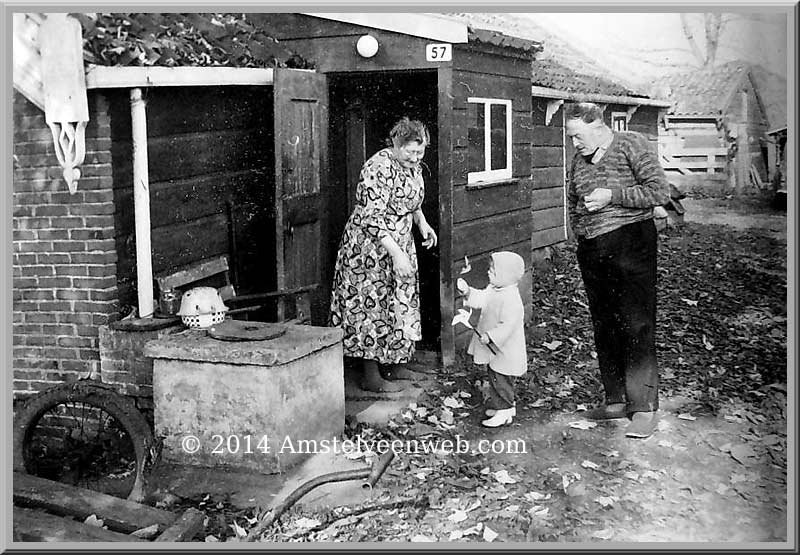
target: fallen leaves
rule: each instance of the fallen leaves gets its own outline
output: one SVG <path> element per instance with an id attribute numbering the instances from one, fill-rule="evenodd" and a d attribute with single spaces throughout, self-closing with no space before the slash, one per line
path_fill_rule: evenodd
<path id="1" fill-rule="evenodd" d="M 514 484 L 518 481 L 510 476 L 507 470 L 501 470 L 493 473 L 495 480 L 501 484 Z"/>
<path id="2" fill-rule="evenodd" d="M 753 464 L 755 461 L 756 453 L 753 448 L 745 444 L 741 444 L 730 447 L 730 454 L 732 458 L 741 464 L 747 466 Z"/>
<path id="3" fill-rule="evenodd" d="M 574 421 L 569 423 L 569 427 L 575 429 L 588 430 L 597 427 L 597 422 L 581 419 L 583 420 Z"/>
<path id="4" fill-rule="evenodd" d="M 554 340 L 550 342 L 546 342 L 542 343 L 542 345 L 551 351 L 555 351 L 556 350 L 563 344 L 562 342 L 557 340 Z"/>

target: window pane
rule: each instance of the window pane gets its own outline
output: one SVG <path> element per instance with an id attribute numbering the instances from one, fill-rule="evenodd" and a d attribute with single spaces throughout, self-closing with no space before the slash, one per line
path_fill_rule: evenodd
<path id="1" fill-rule="evenodd" d="M 485 125 L 485 120 L 484 113 L 485 105 L 482 103 L 468 103 L 468 172 L 481 172 L 486 170 L 484 141 Z"/>
<path id="2" fill-rule="evenodd" d="M 494 170 L 499 169 L 505 169 L 507 164 L 506 157 L 506 143 L 507 139 L 506 120 L 507 106 L 502 104 L 494 104 L 490 106 L 491 114 L 491 165 L 490 169 Z"/>

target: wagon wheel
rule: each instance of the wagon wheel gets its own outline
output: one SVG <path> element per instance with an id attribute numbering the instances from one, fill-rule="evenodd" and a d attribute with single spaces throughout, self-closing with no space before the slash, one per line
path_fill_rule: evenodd
<path id="1" fill-rule="evenodd" d="M 120 394 L 109 386 L 92 380 L 80 380 L 48 389 L 25 401 L 15 416 L 13 439 L 14 470 L 140 502 L 145 498 L 145 471 L 155 460 L 154 438 L 149 425 L 132 400 Z"/>

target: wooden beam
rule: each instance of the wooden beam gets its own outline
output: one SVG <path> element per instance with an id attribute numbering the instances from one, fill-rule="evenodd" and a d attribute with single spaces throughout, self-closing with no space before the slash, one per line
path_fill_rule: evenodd
<path id="1" fill-rule="evenodd" d="M 66 518 L 52 515 L 43 512 L 17 507 L 13 507 L 13 540 L 21 542 L 141 542 L 145 541 L 137 537 L 112 531 Z"/>
<path id="2" fill-rule="evenodd" d="M 590 102 L 629 105 L 651 106 L 667 108 L 672 104 L 668 101 L 642 97 L 635 97 L 610 95 L 590 93 L 574 93 L 552 88 L 533 85 L 531 88 L 531 93 L 533 97 L 560 99 L 568 100 L 576 102 Z"/>
<path id="3" fill-rule="evenodd" d="M 189 507 L 173 525 L 162 533 L 159 537 L 154 540 L 156 542 L 181 542 L 190 541 L 196 534 L 204 529 L 205 514 L 197 509 Z"/>
<path id="4" fill-rule="evenodd" d="M 468 29 L 465 23 L 446 18 L 422 14 L 405 13 L 302 13 L 309 16 L 327 19 L 409 35 L 441 42 L 456 43 L 468 43 Z"/>
<path id="5" fill-rule="evenodd" d="M 161 86 L 212 86 L 235 85 L 273 85 L 273 69 L 269 68 L 196 67 L 122 67 L 90 65 L 86 71 L 86 85 L 88 89 L 107 88 L 131 88 Z"/>
<path id="6" fill-rule="evenodd" d="M 93 514 L 104 521 L 113 530 L 127 533 L 156 524 L 163 531 L 175 521 L 175 515 L 169 512 L 101 493 L 38 477 L 23 473 L 13 472 L 13 500 L 16 505 L 33 508 L 41 508 L 51 513 L 77 518 L 82 520 Z"/>

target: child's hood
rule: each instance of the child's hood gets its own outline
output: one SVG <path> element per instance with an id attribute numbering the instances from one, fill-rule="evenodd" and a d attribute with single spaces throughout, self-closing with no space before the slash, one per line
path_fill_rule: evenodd
<path id="1" fill-rule="evenodd" d="M 494 263 L 495 279 L 495 287 L 506 287 L 517 283 L 522 277 L 524 273 L 524 261 L 522 257 L 515 253 L 506 251 L 492 253 L 491 257 Z"/>

